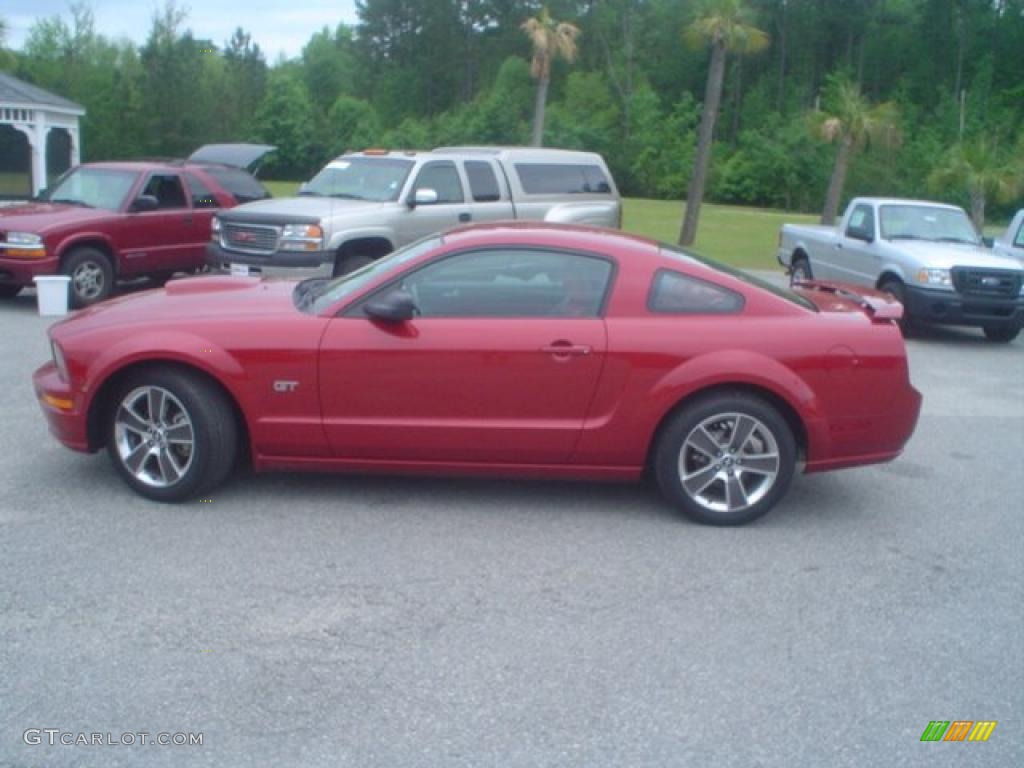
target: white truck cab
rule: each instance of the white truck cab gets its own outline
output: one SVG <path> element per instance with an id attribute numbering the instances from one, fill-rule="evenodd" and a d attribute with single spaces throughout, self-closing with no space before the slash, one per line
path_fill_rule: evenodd
<path id="1" fill-rule="evenodd" d="M 918 200 L 862 197 L 851 200 L 838 227 L 784 224 L 780 232 L 777 258 L 795 281 L 818 279 L 874 287 L 890 293 L 904 303 L 906 326 L 916 322 L 980 326 L 989 339 L 1006 342 L 1016 338 L 1024 324 L 1024 267 L 1020 261 L 986 248 L 962 207 Z"/>

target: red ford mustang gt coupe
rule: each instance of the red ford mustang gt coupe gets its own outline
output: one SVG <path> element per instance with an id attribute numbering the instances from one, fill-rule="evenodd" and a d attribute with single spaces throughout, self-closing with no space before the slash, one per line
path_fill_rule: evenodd
<path id="1" fill-rule="evenodd" d="M 886 296 L 826 283 L 807 283 L 792 293 L 665 245 L 616 232 L 550 225 L 505 223 L 470 227 L 423 240 L 336 280 L 277 281 L 227 276 L 191 278 L 88 308 L 50 328 L 54 359 L 37 370 L 33 381 L 51 431 L 71 449 L 93 452 L 106 447 L 118 472 L 133 489 L 149 499 L 172 502 L 207 493 L 225 479 L 244 445 L 256 469 L 489 474 L 632 480 L 650 472 L 667 498 L 689 517 L 722 526 L 747 522 L 768 511 L 785 494 L 797 466 L 810 472 L 888 461 L 898 456 L 916 424 L 922 397 L 910 384 L 904 344 L 896 323 L 902 308 Z"/>

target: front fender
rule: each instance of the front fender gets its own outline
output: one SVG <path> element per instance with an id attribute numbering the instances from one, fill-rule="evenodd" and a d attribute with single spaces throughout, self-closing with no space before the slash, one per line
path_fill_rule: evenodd
<path id="1" fill-rule="evenodd" d="M 114 257 L 113 263 L 111 265 L 115 272 L 119 271 L 119 265 L 117 259 L 117 250 L 110 236 L 98 231 L 77 231 L 71 234 L 60 237 L 53 251 L 58 258 L 62 258 L 71 249 L 78 245 L 101 241 Z"/>
<path id="2" fill-rule="evenodd" d="M 126 338 L 103 349 L 90 363 L 83 379 L 82 393 L 86 412 L 91 413 L 97 393 L 120 371 L 135 364 L 146 362 L 175 362 L 203 371 L 221 384 L 237 402 L 247 422 L 250 410 L 244 386 L 245 374 L 238 360 L 230 353 L 199 334 L 180 331 L 159 331 L 151 333 L 142 333 Z"/>
<path id="3" fill-rule="evenodd" d="M 346 228 L 332 234 L 328 242 L 327 250 L 336 251 L 348 242 L 356 240 L 376 238 L 387 240 L 392 246 L 392 250 L 396 245 L 395 231 L 390 227 L 376 226 L 373 227 Z"/>

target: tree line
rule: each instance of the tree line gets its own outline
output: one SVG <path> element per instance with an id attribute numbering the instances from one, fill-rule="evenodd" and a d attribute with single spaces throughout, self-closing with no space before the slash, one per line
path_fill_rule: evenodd
<path id="1" fill-rule="evenodd" d="M 89 5 L 73 4 L 68 15 L 37 20 L 20 51 L 0 50 L 0 68 L 84 104 L 83 145 L 85 159 L 183 155 L 205 142 L 251 140 L 280 147 L 261 173 L 268 178 L 305 179 L 335 153 L 372 146 L 415 148 L 456 144 L 528 144 L 541 132 L 544 145 L 593 150 L 605 155 L 624 194 L 680 200 L 700 181 L 700 196 L 721 202 L 825 212 L 855 193 L 934 197 L 965 205 L 979 216 L 1004 217 L 1019 201 L 1024 148 L 1024 0 L 548 0 L 356 0 L 358 22 L 314 29 L 299 56 L 271 61 L 243 27 L 228 40 L 210 41 L 173 1 L 155 12 L 146 40 L 139 45 L 97 33 Z"/>

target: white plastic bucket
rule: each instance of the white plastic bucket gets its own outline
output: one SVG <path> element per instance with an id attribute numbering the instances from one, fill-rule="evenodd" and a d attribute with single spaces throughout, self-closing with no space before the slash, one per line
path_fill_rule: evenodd
<path id="1" fill-rule="evenodd" d="M 36 285 L 39 314 L 43 316 L 62 316 L 68 314 L 69 304 L 70 277 L 63 275 L 54 275 L 52 276 L 37 276 L 33 278 Z"/>

